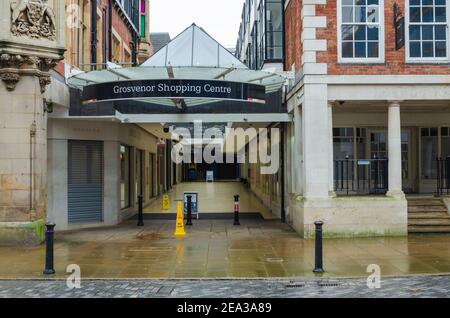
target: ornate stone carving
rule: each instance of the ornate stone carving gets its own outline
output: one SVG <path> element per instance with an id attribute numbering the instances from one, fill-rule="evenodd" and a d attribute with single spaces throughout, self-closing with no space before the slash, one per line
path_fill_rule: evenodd
<path id="1" fill-rule="evenodd" d="M 44 93 L 47 85 L 51 82 L 49 71 L 55 67 L 59 61 L 58 59 L 44 58 L 33 56 L 24 56 L 20 55 L 0 54 L 0 78 L 5 82 L 7 89 L 11 91 L 14 90 L 16 85 L 20 79 L 20 77 L 25 75 L 38 77 L 41 88 L 41 92 Z"/>
<path id="2" fill-rule="evenodd" d="M 13 55 L 7 54 L 4 54 L 0 55 L 0 68 L 19 68 L 22 63 L 23 63 L 24 59 L 21 55 Z"/>
<path id="3" fill-rule="evenodd" d="M 48 4 L 48 0 L 18 0 L 11 4 L 11 31 L 14 36 L 26 36 L 37 39 L 42 38 L 52 40 L 56 40 L 56 23 L 55 14 Z"/>
<path id="4" fill-rule="evenodd" d="M 0 73 L 0 77 L 5 84 L 8 91 L 13 91 L 15 88 L 20 79 L 20 75 L 18 73 L 14 72 L 3 72 L 5 73 Z"/>
<path id="5" fill-rule="evenodd" d="M 51 83 L 51 79 L 50 74 L 49 76 L 48 73 L 40 76 L 39 79 L 41 89 L 41 93 L 44 94 L 47 86 L 48 85 Z"/>

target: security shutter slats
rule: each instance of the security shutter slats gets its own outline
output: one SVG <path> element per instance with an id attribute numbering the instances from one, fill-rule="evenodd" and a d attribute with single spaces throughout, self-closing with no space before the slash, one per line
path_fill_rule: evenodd
<path id="1" fill-rule="evenodd" d="M 104 172 L 103 161 L 104 156 L 103 151 L 103 142 L 89 141 L 69 141 L 69 147 L 68 196 L 68 206 L 69 224 L 99 222 L 103 220 L 103 182 Z"/>

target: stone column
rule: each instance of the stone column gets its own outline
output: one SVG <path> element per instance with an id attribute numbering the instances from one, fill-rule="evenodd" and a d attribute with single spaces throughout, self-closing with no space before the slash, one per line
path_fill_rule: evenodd
<path id="1" fill-rule="evenodd" d="M 304 165 L 304 196 L 310 199 L 328 199 L 330 194 L 329 189 L 330 167 L 329 158 L 330 139 L 327 92 L 327 84 L 309 84 L 304 86 L 304 102 L 302 106 L 303 128 L 303 143 Z"/>
<path id="2" fill-rule="evenodd" d="M 302 112 L 300 106 L 295 106 L 294 113 L 294 123 L 295 145 L 295 152 L 293 157 L 294 161 L 292 165 L 293 169 L 294 177 L 293 175 L 295 188 L 294 190 L 296 194 L 303 194 L 303 181 L 304 177 L 303 170 L 304 169 L 303 164 L 303 151 L 302 138 L 303 140 L 302 131 Z"/>
<path id="3" fill-rule="evenodd" d="M 333 134 L 333 108 L 334 102 L 330 101 L 328 103 L 328 116 L 329 148 L 329 154 L 328 152 L 329 160 L 329 173 L 328 171 L 329 177 L 329 194 L 332 198 L 336 196 L 336 194 L 334 190 L 334 146 L 333 141 L 334 143 Z"/>
<path id="4" fill-rule="evenodd" d="M 5 0 L 0 2 L 0 143 L 0 242 L 7 241 L 25 243 L 35 243 L 42 239 L 43 224 L 46 216 L 47 176 L 47 123 L 46 102 L 42 95 L 51 80 L 49 71 L 62 59 L 64 51 L 64 29 L 65 25 L 64 2 L 53 0 L 28 0 L 27 2 L 19 0 Z"/>
<path id="5" fill-rule="evenodd" d="M 390 101 L 388 108 L 388 147 L 389 169 L 389 191 L 387 195 L 393 197 L 404 197 L 404 194 L 402 190 L 402 162 L 401 139 L 401 125 L 400 106 L 400 102 L 396 101 Z"/>

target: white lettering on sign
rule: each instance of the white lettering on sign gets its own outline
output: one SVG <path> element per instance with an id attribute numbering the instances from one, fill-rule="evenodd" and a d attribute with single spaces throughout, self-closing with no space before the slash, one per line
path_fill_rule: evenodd
<path id="1" fill-rule="evenodd" d="M 131 86 L 125 87 L 115 86 L 114 85 L 113 90 L 115 94 L 132 93 L 155 92 L 155 86 Z"/>
<path id="2" fill-rule="evenodd" d="M 113 91 L 115 94 L 138 93 L 156 92 L 167 93 L 174 93 L 178 95 L 181 94 L 190 93 L 201 94 L 202 90 L 206 93 L 218 93 L 231 94 L 233 90 L 229 87 L 220 86 L 216 86 L 209 84 L 205 84 L 203 87 L 199 85 L 169 85 L 164 83 L 160 83 L 157 87 L 155 85 L 145 86 L 130 86 L 122 87 L 117 85 L 113 87 Z"/>
<path id="3" fill-rule="evenodd" d="M 216 93 L 222 93 L 231 94 L 231 88 L 229 87 L 217 86 L 213 86 L 209 84 L 205 84 L 204 88 L 205 92 Z"/>
<path id="4" fill-rule="evenodd" d="M 201 86 L 191 85 L 169 85 L 162 83 L 158 85 L 158 92 L 172 92 L 178 94 L 183 94 L 187 92 L 193 92 L 197 94 L 201 94 Z"/>

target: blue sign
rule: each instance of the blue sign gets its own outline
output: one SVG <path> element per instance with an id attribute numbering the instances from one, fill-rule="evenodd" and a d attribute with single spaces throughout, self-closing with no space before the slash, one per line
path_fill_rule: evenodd
<path id="1" fill-rule="evenodd" d="M 370 165 L 370 161 L 368 160 L 359 160 L 358 163 L 359 166 L 368 166 Z"/>

